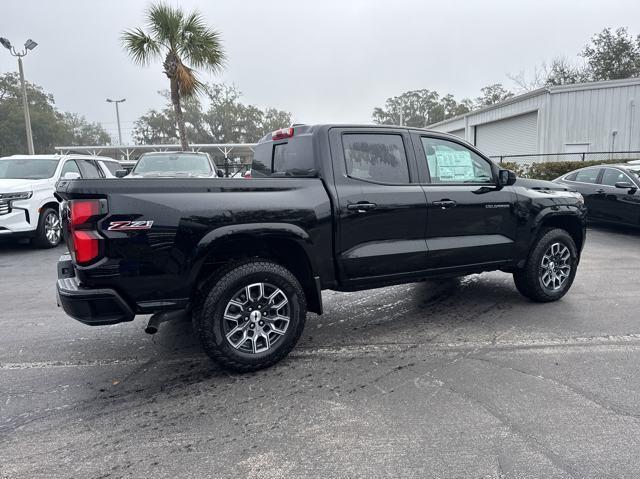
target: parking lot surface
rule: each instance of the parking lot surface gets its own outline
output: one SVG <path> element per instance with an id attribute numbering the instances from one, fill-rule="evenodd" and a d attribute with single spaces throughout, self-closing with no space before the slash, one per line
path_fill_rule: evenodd
<path id="1" fill-rule="evenodd" d="M 591 228 L 574 287 L 561 302 L 536 305 L 519 296 L 509 275 L 501 273 L 475 275 L 457 280 L 408 285 L 354 293 L 324 292 L 326 314 L 320 317 L 310 314 L 302 341 L 288 358 L 271 369 L 244 375 L 226 373 L 211 363 L 192 339 L 189 322 L 167 323 L 155 337 L 144 334 L 145 319 L 110 327 L 90 328 L 67 317 L 55 306 L 55 260 L 65 249 L 33 250 L 24 245 L 0 244 L 0 477 L 417 477 L 637 477 L 640 470 L 640 234 L 630 230 Z"/>

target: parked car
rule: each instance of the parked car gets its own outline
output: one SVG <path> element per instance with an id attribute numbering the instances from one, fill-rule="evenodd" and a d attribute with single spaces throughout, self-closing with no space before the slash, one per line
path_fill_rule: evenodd
<path id="1" fill-rule="evenodd" d="M 29 156 L 15 155 L 13 156 L 0 158 L 0 238 L 17 237 L 30 237 L 34 245 L 45 248 L 54 247 L 60 243 L 61 236 L 58 201 L 54 198 L 55 184 L 61 177 L 74 178 L 114 178 L 113 171 L 119 168 L 118 163 L 110 158 L 82 155 L 35 155 Z"/>
<path id="2" fill-rule="evenodd" d="M 136 160 L 121 160 L 123 161 L 119 161 L 121 169 L 126 171 L 128 173 L 127 174 L 131 172 L 135 166 L 137 162 Z"/>
<path id="3" fill-rule="evenodd" d="M 589 220 L 613 223 L 640 227 L 640 164 L 630 162 L 625 164 L 611 164 L 589 167 L 576 170 L 557 178 L 554 182 L 568 186 L 583 194 L 587 208 L 587 216 Z"/>
<path id="4" fill-rule="evenodd" d="M 209 178 L 219 176 L 218 170 L 208 154 L 203 152 L 177 151 L 168 151 L 166 152 L 148 152 L 141 155 L 133 168 L 126 178 Z"/>
<path id="5" fill-rule="evenodd" d="M 58 299 L 67 314 L 85 324 L 98 325 L 129 321 L 139 314 L 153 314 L 148 327 L 153 330 L 175 310 L 191 311 L 195 330 L 209 356 L 224 366 L 242 372 L 273 365 L 289 353 L 302 333 L 307 310 L 322 314 L 322 289 L 350 291 L 495 270 L 512 273 L 518 290 L 526 297 L 539 302 L 558 300 L 571 288 L 585 238 L 585 211 L 581 195 L 555 183 L 516 178 L 514 173 L 500 168 L 472 146 L 454 136 L 420 129 L 393 127 L 318 125 L 281 129 L 263 138 L 255 148 L 251 179 L 167 179 L 119 181 L 81 180 L 59 182 L 58 193 L 63 199 L 63 228 L 71 254 L 63 256 L 58 263 Z"/>

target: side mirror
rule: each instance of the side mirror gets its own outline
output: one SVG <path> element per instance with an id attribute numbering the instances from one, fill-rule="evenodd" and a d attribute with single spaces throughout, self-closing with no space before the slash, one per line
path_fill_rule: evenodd
<path id="1" fill-rule="evenodd" d="M 115 175 L 118 178 L 122 178 L 126 176 L 127 176 L 128 173 L 127 170 L 123 169 L 118 169 L 120 170 L 116 170 Z"/>
<path id="2" fill-rule="evenodd" d="M 498 179 L 499 186 L 509 186 L 515 183 L 517 178 L 515 173 L 510 170 L 503 169 L 499 170 Z"/>
<path id="3" fill-rule="evenodd" d="M 636 186 L 633 184 L 629 182 L 623 181 L 624 182 L 619 182 L 615 183 L 615 187 L 617 188 L 626 189 L 636 189 Z"/>
<path id="4" fill-rule="evenodd" d="M 75 172 L 67 172 L 63 175 L 62 179 L 67 180 L 71 180 L 80 179 L 81 177 L 81 175 L 79 173 Z"/>

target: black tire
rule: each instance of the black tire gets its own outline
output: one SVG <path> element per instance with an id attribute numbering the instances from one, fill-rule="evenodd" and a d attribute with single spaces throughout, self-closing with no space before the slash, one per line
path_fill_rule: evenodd
<path id="1" fill-rule="evenodd" d="M 39 248 L 54 248 L 60 244 L 62 236 L 60 226 L 60 222 L 59 211 L 52 208 L 44 208 L 41 212 L 38 221 L 38 225 L 35 236 L 32 241 L 33 245 Z M 51 240 L 51 236 L 47 236 L 48 220 L 49 222 L 51 217 L 54 217 L 57 223 L 58 227 L 57 235 L 53 241 Z"/>
<path id="2" fill-rule="evenodd" d="M 536 302 L 550 302 L 559 300 L 568 292 L 574 280 L 578 263 L 578 255 L 576 246 L 572 238 L 567 231 L 557 228 L 549 228 L 542 231 L 539 237 L 532 247 L 531 251 L 524 267 L 512 273 L 517 290 L 524 296 Z M 548 267 L 543 266 L 543 259 L 552 246 L 557 244 L 566 247 L 570 255 L 566 262 L 570 267 L 568 274 L 559 284 L 557 288 L 545 286 L 542 277 Z"/>
<path id="3" fill-rule="evenodd" d="M 271 261 L 256 258 L 235 263 L 231 265 L 209 282 L 210 286 L 203 288 L 200 294 L 201 300 L 194 306 L 193 319 L 194 333 L 200 340 L 206 353 L 217 363 L 227 369 L 239 372 L 248 372 L 270 367 L 282 359 L 294 348 L 300 337 L 304 328 L 306 317 L 306 299 L 300 283 L 292 273 L 282 266 Z M 252 298 L 248 298 L 242 308 L 234 311 L 244 317 L 240 319 L 249 325 L 255 321 L 253 333 L 257 339 L 249 338 L 251 345 L 246 344 L 247 338 L 239 349 L 233 346 L 227 336 L 234 328 L 235 323 L 224 318 L 228 305 L 245 286 L 262 282 L 265 292 L 270 288 L 279 289 L 286 298 L 289 321 L 282 335 L 276 335 L 274 331 L 265 335 L 275 337 L 271 346 L 264 338 L 264 330 L 272 324 L 265 322 L 266 326 L 261 326 L 259 335 L 257 319 L 266 319 L 268 315 L 268 306 L 252 307 L 254 314 L 262 307 L 267 314 L 256 318 L 247 312 L 252 303 Z M 255 352 L 258 339 L 269 348 L 263 351 Z M 253 347 L 253 351 L 246 351 L 241 348 Z M 251 332 L 245 328 L 247 335 Z M 270 319 L 273 321 L 273 312 Z"/>

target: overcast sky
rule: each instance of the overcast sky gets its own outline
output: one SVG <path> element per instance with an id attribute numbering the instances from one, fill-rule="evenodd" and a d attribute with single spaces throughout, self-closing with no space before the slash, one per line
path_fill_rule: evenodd
<path id="1" fill-rule="evenodd" d="M 640 0 L 536 0 L 433 1 L 383 0 L 228 0 L 206 1 L 182 0 L 176 3 L 185 9 L 198 8 L 210 24 L 220 31 L 229 62 L 221 75 L 202 75 L 205 80 L 235 84 L 244 94 L 244 101 L 263 107 L 275 107 L 293 112 L 295 122 L 371 122 L 372 109 L 383 104 L 385 99 L 411 89 L 427 88 L 461 97 L 478 95 L 480 87 L 497 82 L 513 87 L 506 74 L 533 70 L 534 66 L 559 54 L 573 58 L 592 35 L 606 27 L 628 26 L 632 34 L 640 33 Z M 59 109 L 80 113 L 90 120 L 101 122 L 112 135 L 116 132 L 114 107 L 106 103 L 105 98 L 127 98 L 120 111 L 126 139 L 137 117 L 163 102 L 156 92 L 169 86 L 159 63 L 143 69 L 131 63 L 118 41 L 122 29 L 142 25 L 147 1 L 127 0 L 3 0 L 0 15 L 0 34 L 20 46 L 29 37 L 40 44 L 25 60 L 26 77 L 54 95 Z M 0 51 L 0 72 L 17 70 L 16 61 L 4 50 Z"/>

